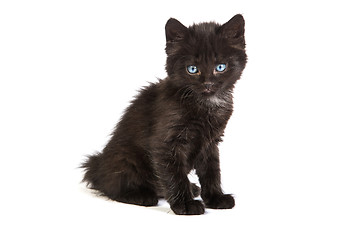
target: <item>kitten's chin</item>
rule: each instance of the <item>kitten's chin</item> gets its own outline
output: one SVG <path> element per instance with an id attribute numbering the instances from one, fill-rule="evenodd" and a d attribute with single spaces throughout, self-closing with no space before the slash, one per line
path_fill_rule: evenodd
<path id="1" fill-rule="evenodd" d="M 206 93 L 202 92 L 204 93 L 201 93 L 202 98 L 206 98 L 204 99 L 210 98 L 215 96 L 215 93 L 214 92 L 210 92 Z"/>
<path id="2" fill-rule="evenodd" d="M 206 106 L 211 108 L 216 107 L 228 107 L 232 105 L 232 98 L 231 91 L 223 91 L 219 90 L 217 91 L 202 91 L 198 99 L 199 103 L 203 106 Z"/>
<path id="3" fill-rule="evenodd" d="M 202 95 L 199 101 L 202 104 L 200 105 L 204 105 L 208 107 L 223 107 L 227 106 L 228 102 L 227 100 L 219 96 L 214 92 L 210 92 L 212 93 L 202 93 Z"/>

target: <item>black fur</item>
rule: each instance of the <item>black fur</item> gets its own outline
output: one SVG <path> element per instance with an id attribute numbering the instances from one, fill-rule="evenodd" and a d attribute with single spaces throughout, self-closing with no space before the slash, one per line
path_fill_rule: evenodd
<path id="1" fill-rule="evenodd" d="M 112 199 L 121 202 L 147 206 L 157 205 L 158 199 L 163 196 L 176 214 L 204 214 L 204 205 L 210 208 L 225 209 L 232 208 L 235 203 L 232 196 L 223 194 L 220 184 L 220 174 L 218 144 L 221 140 L 225 127 L 233 111 L 232 93 L 234 85 L 239 78 L 246 64 L 247 58 L 245 51 L 244 28 L 244 20 L 241 15 L 237 15 L 223 25 L 212 23 L 200 23 L 187 28 L 175 19 L 169 19 L 166 25 L 166 52 L 168 56 L 166 66 L 168 77 L 141 90 L 139 94 L 132 102 L 117 125 L 110 140 L 101 153 L 90 156 L 82 166 L 85 170 L 84 180 L 93 188 Z M 201 201 L 192 199 L 200 194 L 200 189 L 189 181 L 187 175 L 191 169 L 195 169 L 201 185 Z M 214 71 L 216 64 L 226 63 L 227 69 L 221 73 Z M 186 67 L 190 65 L 196 65 L 200 71 L 196 74 L 189 74 Z"/>

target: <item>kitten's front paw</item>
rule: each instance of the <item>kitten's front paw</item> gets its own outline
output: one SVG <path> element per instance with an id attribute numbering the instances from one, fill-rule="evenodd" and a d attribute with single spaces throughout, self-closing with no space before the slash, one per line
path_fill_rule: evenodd
<path id="1" fill-rule="evenodd" d="M 211 197 L 208 199 L 206 199 L 205 204 L 207 208 L 218 209 L 230 209 L 234 207 L 235 205 L 235 201 L 233 197 L 231 195 L 227 194 L 222 194 L 224 195 L 215 195 Z"/>
<path id="2" fill-rule="evenodd" d="M 175 214 L 180 215 L 199 215 L 204 214 L 205 210 L 204 205 L 201 201 L 195 200 L 190 200 L 192 201 L 182 202 L 176 203 L 171 205 L 171 208 Z"/>

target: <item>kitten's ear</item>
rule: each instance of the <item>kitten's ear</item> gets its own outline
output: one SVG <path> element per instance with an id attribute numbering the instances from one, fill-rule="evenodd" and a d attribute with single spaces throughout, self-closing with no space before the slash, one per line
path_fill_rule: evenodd
<path id="1" fill-rule="evenodd" d="M 231 45 L 232 45 L 236 48 L 245 48 L 244 31 L 245 33 L 245 22 L 243 16 L 240 14 L 238 14 L 233 17 L 226 23 L 221 26 L 220 28 L 220 32 L 223 37 L 229 40 Z"/>
<path id="2" fill-rule="evenodd" d="M 173 18 L 170 18 L 167 22 L 165 27 L 166 35 L 166 41 L 169 42 L 175 42 L 183 40 L 186 37 L 188 30 L 186 27 L 177 20 Z"/>

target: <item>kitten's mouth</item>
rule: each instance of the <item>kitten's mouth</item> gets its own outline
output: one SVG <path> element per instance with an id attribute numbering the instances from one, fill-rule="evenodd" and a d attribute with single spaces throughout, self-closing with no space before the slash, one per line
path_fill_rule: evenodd
<path id="1" fill-rule="evenodd" d="M 215 91 L 207 89 L 206 89 L 202 91 L 201 95 L 203 95 L 203 97 L 210 97 L 214 95 L 215 95 Z"/>
<path id="2" fill-rule="evenodd" d="M 202 94 L 207 96 L 215 94 L 215 91 L 211 89 L 207 89 L 207 88 L 203 90 L 202 93 Z"/>

